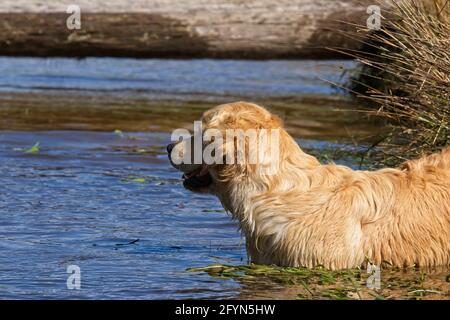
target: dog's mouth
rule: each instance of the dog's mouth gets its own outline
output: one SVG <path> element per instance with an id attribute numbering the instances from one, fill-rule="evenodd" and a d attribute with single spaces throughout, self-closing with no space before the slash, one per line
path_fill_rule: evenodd
<path id="1" fill-rule="evenodd" d="M 184 187 L 191 189 L 197 189 L 204 188 L 210 186 L 212 182 L 212 178 L 208 171 L 207 167 L 203 166 L 189 173 L 184 173 L 182 179 L 183 177 L 183 183 Z"/>

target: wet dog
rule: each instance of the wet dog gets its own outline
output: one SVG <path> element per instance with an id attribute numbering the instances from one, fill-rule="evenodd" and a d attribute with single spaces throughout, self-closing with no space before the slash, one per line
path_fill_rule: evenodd
<path id="1" fill-rule="evenodd" d="M 247 136 L 240 140 L 235 136 L 228 139 L 201 140 L 200 151 L 204 152 L 213 143 L 216 163 L 204 160 L 181 163 L 174 161 L 175 156 L 190 154 L 192 161 L 192 138 L 168 145 L 169 157 L 174 167 L 183 172 L 184 186 L 191 191 L 215 194 L 226 209 L 239 224 L 246 238 L 247 251 L 253 263 L 313 267 L 321 265 L 330 269 L 340 269 L 357 267 L 369 262 L 379 265 L 384 262 L 400 267 L 449 265 L 450 261 L 450 148 L 436 154 L 407 162 L 398 168 L 388 168 L 376 171 L 356 171 L 347 167 L 333 164 L 321 165 L 317 159 L 305 153 L 284 129 L 281 120 L 262 107 L 247 102 L 238 102 L 218 106 L 204 113 L 202 119 L 202 132 L 209 130 L 225 135 L 226 130 L 255 131 L 259 134 L 263 130 L 278 130 L 277 144 L 267 143 L 257 146 L 257 162 L 248 161 L 252 148 L 256 148 L 256 143 Z M 273 163 L 277 163 L 274 170 L 264 170 Z"/>

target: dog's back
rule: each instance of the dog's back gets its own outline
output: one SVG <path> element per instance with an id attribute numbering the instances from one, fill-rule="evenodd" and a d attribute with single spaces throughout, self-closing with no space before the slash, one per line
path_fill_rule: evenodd
<path id="1" fill-rule="evenodd" d="M 384 210 L 384 215 L 376 222 L 363 225 L 365 236 L 365 250 L 370 252 L 376 262 L 388 261 L 397 266 L 403 266 L 416 264 L 423 266 L 446 265 L 450 263 L 450 147 L 441 152 L 417 159 L 408 161 L 401 165 L 402 173 L 392 175 L 390 180 L 395 186 L 392 201 L 379 202 L 389 208 Z"/>
<path id="2" fill-rule="evenodd" d="M 450 147 L 445 149 L 441 152 L 432 154 L 431 155 L 414 160 L 407 161 L 401 165 L 401 170 L 412 171 L 422 170 L 439 169 L 450 170 Z"/>

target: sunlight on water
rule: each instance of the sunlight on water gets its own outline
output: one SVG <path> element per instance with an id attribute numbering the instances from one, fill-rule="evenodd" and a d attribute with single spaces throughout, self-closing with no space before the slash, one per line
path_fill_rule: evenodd
<path id="1" fill-rule="evenodd" d="M 215 197 L 194 194 L 183 189 L 180 174 L 170 166 L 165 149 L 173 129 L 186 126 L 215 104 L 242 96 L 266 103 L 278 114 L 285 118 L 287 128 L 305 150 L 318 156 L 323 161 L 331 160 L 358 168 L 358 156 L 365 149 L 352 144 L 353 136 L 370 135 L 378 129 L 371 124 L 334 109 L 348 107 L 341 99 L 335 97 L 335 89 L 321 80 L 342 81 L 348 75 L 343 71 L 354 66 L 346 61 L 256 61 L 206 60 L 54 59 L 0 58 L 0 186 L 0 298 L 61 298 L 111 298 L 160 299 L 177 298 L 296 297 L 297 289 L 287 284 L 261 281 L 243 282 L 230 278 L 216 278 L 207 274 L 186 272 L 188 268 L 217 264 L 239 265 L 246 264 L 245 242 L 236 227 Z M 81 290 L 68 290 L 66 267 L 77 264 L 81 270 Z"/>

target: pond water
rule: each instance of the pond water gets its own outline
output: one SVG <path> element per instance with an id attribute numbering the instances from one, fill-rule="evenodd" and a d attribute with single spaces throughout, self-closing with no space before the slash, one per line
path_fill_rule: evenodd
<path id="1" fill-rule="evenodd" d="M 203 60 L 183 61 L 96 59 L 81 60 L 61 59 L 27 59 L 1 58 L 0 63 L 0 201 L 0 298 L 53 299 L 92 299 L 247 298 L 296 298 L 295 287 L 283 285 L 244 284 L 232 278 L 215 278 L 207 274 L 188 272 L 188 268 L 219 264 L 241 265 L 247 263 L 244 240 L 215 197 L 193 194 L 183 189 L 179 173 L 170 167 L 164 148 L 170 140 L 170 131 L 198 118 L 202 111 L 218 103 L 251 96 L 252 100 L 265 102 L 285 117 L 288 129 L 308 151 L 358 168 L 357 153 L 362 150 L 352 144 L 353 135 L 369 135 L 377 131 L 376 125 L 334 109 L 339 106 L 348 108 L 348 103 L 334 95 L 334 89 L 318 78 L 338 81 L 349 62 L 280 61 L 252 62 Z M 66 283 L 68 276 L 66 270 L 69 265 L 78 265 L 81 271 L 81 290 L 68 290 Z"/>
<path id="2" fill-rule="evenodd" d="M 92 92 L 150 97 L 167 97 L 171 99 L 182 96 L 208 96 L 239 95 L 257 97 L 265 96 L 278 97 L 310 93 L 317 94 L 329 94 L 336 90 L 327 84 L 323 80 L 338 82 L 348 75 L 348 71 L 355 67 L 355 63 L 351 61 L 315 61 L 311 60 L 291 61 L 247 61 L 202 59 L 196 60 L 165 60 L 157 59 L 145 60 L 123 59 L 91 58 L 81 60 L 58 58 L 49 59 L 21 58 L 0 58 L 0 91 L 13 92 L 29 92 L 59 90 L 87 93 Z"/>
<path id="3" fill-rule="evenodd" d="M 216 263 L 239 264 L 247 262 L 244 242 L 237 230 L 214 197 L 193 194 L 183 189 L 179 174 L 169 166 L 165 152 L 165 146 L 170 137 L 161 133 L 127 133 L 123 136 L 110 132 L 68 131 L 48 131 L 32 132 L 2 131 L 0 135 L 0 178 L 2 182 L 0 197 L 0 296 L 8 298 L 149 298 L 232 297 L 239 293 L 239 285 L 233 281 L 214 281 L 207 276 L 201 276 L 186 272 L 185 268 Z M 66 285 L 66 266 L 77 264 L 82 271 L 82 291 L 68 291 Z M 40 142 L 39 153 L 25 153 L 36 141 Z"/>

